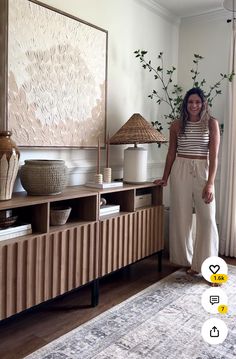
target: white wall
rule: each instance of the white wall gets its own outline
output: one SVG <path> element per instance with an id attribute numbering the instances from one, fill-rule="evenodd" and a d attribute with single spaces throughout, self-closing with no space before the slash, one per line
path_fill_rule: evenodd
<path id="1" fill-rule="evenodd" d="M 137 49 L 147 49 L 153 59 L 160 51 L 164 52 L 167 66 L 178 63 L 178 24 L 175 18 L 161 15 L 158 9 L 148 8 L 146 0 L 73 0 L 44 0 L 43 2 L 93 24 L 108 30 L 108 97 L 107 110 L 108 130 L 111 135 L 117 131 L 129 118 L 134 112 L 139 112 L 150 122 L 154 120 L 160 115 L 156 103 L 147 97 L 156 85 L 148 71 L 144 71 L 133 53 Z M 25 159 L 36 158 L 57 158 L 64 159 L 71 170 L 70 184 L 82 184 L 92 177 L 95 170 L 96 152 L 92 150 L 75 149 L 71 150 L 32 150 L 21 149 L 21 164 Z M 149 150 L 149 174 L 154 177 L 161 176 L 165 158 L 166 146 L 160 150 L 155 145 L 147 145 Z M 123 146 L 111 146 L 111 165 L 115 177 L 122 177 Z M 21 189 L 18 179 L 16 189 Z"/>
<path id="2" fill-rule="evenodd" d="M 178 79 L 185 89 L 186 90 L 192 87 L 191 75 L 189 70 L 192 68 L 192 61 L 194 52 L 204 57 L 199 64 L 200 78 L 205 78 L 208 86 L 205 87 L 208 92 L 209 88 L 209 85 L 213 85 L 216 81 L 220 79 L 219 73 L 229 73 L 229 61 L 230 41 L 232 25 L 225 20 L 231 16 L 231 15 L 225 11 L 218 11 L 210 14 L 183 19 L 181 23 L 180 30 Z M 224 114 L 227 82 L 225 80 L 220 87 L 221 87 L 223 93 L 215 99 L 211 111 L 214 116 L 218 119 L 220 124 L 224 122 Z"/>

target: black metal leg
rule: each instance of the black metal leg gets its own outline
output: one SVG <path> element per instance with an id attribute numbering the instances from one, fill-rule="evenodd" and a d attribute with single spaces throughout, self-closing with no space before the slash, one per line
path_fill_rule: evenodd
<path id="1" fill-rule="evenodd" d="M 99 301 L 99 280 L 97 279 L 95 280 L 93 280 L 91 284 L 91 303 L 92 307 L 94 307 L 98 305 Z"/>
<path id="2" fill-rule="evenodd" d="M 162 253 L 163 251 L 162 250 L 157 253 L 158 255 L 158 271 L 161 272 L 162 270 Z"/>

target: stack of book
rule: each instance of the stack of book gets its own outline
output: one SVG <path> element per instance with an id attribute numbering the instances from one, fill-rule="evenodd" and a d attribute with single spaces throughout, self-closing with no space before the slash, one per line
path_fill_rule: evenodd
<path id="1" fill-rule="evenodd" d="M 6 240 L 12 238 L 14 238 L 27 235 L 32 233 L 32 228 L 31 224 L 27 224 L 23 223 L 25 224 L 16 224 L 9 227 L 8 228 L 0 229 L 0 241 Z"/>
<path id="2" fill-rule="evenodd" d="M 105 216 L 116 213 L 120 212 L 120 205 L 102 205 L 100 208 L 100 217 Z"/>
<path id="3" fill-rule="evenodd" d="M 110 188 L 123 187 L 123 182 L 114 181 L 109 183 L 108 182 L 104 182 L 100 184 L 99 183 L 89 182 L 85 184 L 85 186 L 90 187 L 101 189 L 106 189 Z"/>

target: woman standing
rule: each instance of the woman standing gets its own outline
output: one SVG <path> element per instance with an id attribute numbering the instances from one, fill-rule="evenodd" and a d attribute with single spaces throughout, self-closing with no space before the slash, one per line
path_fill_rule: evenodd
<path id="1" fill-rule="evenodd" d="M 170 134 L 169 147 L 163 176 L 161 180 L 155 180 L 154 183 L 164 186 L 166 186 L 170 174 L 170 224 L 169 228 L 170 238 L 170 261 L 176 264 L 188 267 L 187 273 L 192 274 L 196 274 L 200 272 L 203 261 L 208 257 L 218 255 L 218 234 L 215 217 L 214 183 L 217 169 L 220 138 L 219 128 L 217 120 L 208 114 L 207 102 L 203 92 L 200 88 L 192 88 L 186 94 L 183 101 L 180 118 L 174 121 L 170 128 Z M 192 236 L 192 216 L 194 206 L 196 213 L 196 237 L 194 242 Z"/>

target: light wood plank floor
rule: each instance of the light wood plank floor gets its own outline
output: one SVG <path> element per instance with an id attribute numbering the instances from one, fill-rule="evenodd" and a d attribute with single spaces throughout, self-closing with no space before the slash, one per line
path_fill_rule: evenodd
<path id="1" fill-rule="evenodd" d="M 157 269 L 157 256 L 155 255 L 127 268 L 116 272 L 100 280 L 100 292 L 99 305 L 93 309 L 90 305 L 90 287 L 86 286 L 54 300 L 0 322 L 0 359 L 18 359 L 23 357 L 96 316 L 121 302 L 176 270 L 179 268 L 170 264 L 167 259 L 163 259 L 163 269 L 160 274 Z M 223 258 L 230 264 L 236 265 L 236 259 Z"/>

